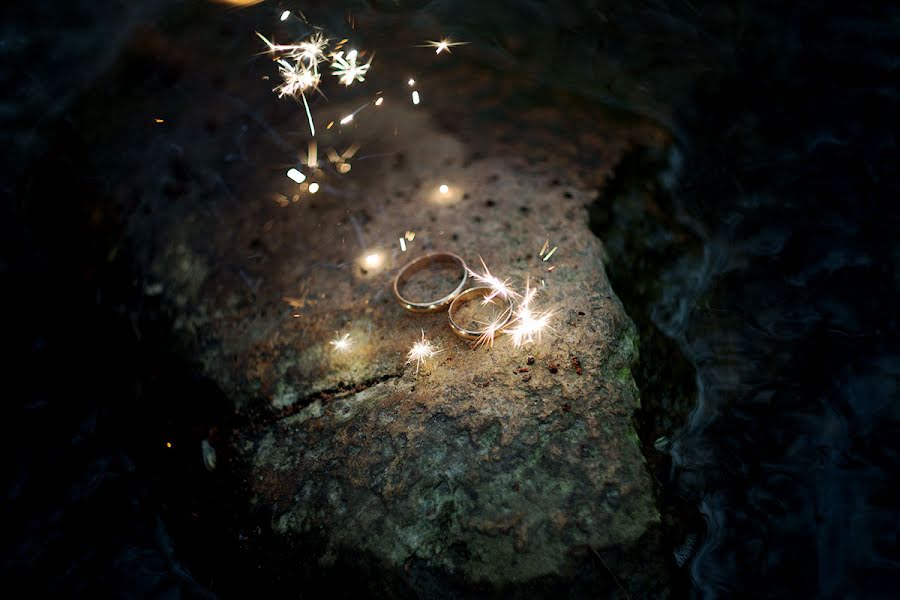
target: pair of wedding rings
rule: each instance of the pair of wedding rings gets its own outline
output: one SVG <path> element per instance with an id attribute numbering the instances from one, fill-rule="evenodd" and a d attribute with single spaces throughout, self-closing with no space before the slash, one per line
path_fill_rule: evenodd
<path id="1" fill-rule="evenodd" d="M 454 333 L 465 340 L 477 340 L 486 334 L 486 329 L 473 329 L 460 325 L 457 320 L 458 312 L 463 305 L 474 298 L 493 298 L 498 297 L 495 289 L 488 286 L 478 286 L 465 289 L 470 271 L 463 259 L 455 254 L 447 252 L 432 252 L 415 259 L 405 265 L 397 274 L 393 283 L 393 291 L 396 299 L 406 310 L 419 313 L 437 312 L 447 307 L 450 326 Z M 461 271 L 461 278 L 455 289 L 448 294 L 438 299 L 426 301 L 414 301 L 404 297 L 401 290 L 414 274 L 434 263 L 447 263 L 458 266 Z M 510 298 L 504 298 L 510 305 L 501 314 L 498 320 L 491 324 L 490 328 L 496 331 L 507 325 L 513 314 L 513 306 Z"/>

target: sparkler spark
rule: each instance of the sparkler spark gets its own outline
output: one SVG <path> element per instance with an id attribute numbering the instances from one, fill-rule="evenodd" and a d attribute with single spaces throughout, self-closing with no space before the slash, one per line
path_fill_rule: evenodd
<path id="1" fill-rule="evenodd" d="M 477 323 L 484 326 L 480 337 L 476 339 L 473 345 L 475 348 L 482 347 L 492 347 L 496 334 L 502 330 L 511 309 L 507 309 L 494 318 L 491 322 L 485 323 L 481 322 Z"/>
<path id="2" fill-rule="evenodd" d="M 303 103 L 308 118 L 311 134 L 315 137 L 315 129 L 313 120 L 306 96 L 306 92 L 317 90 L 321 81 L 318 64 L 325 60 L 324 53 L 328 40 L 319 32 L 312 34 L 308 39 L 296 44 L 283 45 L 272 42 L 257 31 L 257 36 L 266 44 L 270 52 L 275 56 L 282 79 L 282 84 L 273 89 L 281 97 L 288 96 L 295 97 L 299 95 Z"/>
<path id="3" fill-rule="evenodd" d="M 439 54 L 445 50 L 448 54 L 452 53 L 450 49 L 452 47 L 468 44 L 468 42 L 458 42 L 448 38 L 444 38 L 440 40 L 434 41 L 429 40 L 424 44 L 418 47 L 427 47 L 436 48 L 435 53 Z"/>
<path id="4" fill-rule="evenodd" d="M 530 305 L 536 294 L 537 289 L 532 289 L 526 280 L 526 292 L 513 314 L 513 325 L 504 331 L 511 336 L 514 347 L 520 347 L 525 344 L 540 341 L 543 330 L 548 327 L 552 311 L 534 311 Z"/>
<path id="5" fill-rule="evenodd" d="M 351 338 L 349 333 L 346 333 L 342 336 L 338 337 L 328 343 L 334 347 L 335 350 L 343 353 L 350 349 L 353 344 L 353 340 Z"/>
<path id="6" fill-rule="evenodd" d="M 355 81 L 363 82 L 366 74 L 371 64 L 371 59 L 365 63 L 357 63 L 358 53 L 356 50 L 350 50 L 345 57 L 343 51 L 338 52 L 333 55 L 331 66 L 332 70 L 332 74 L 338 77 L 340 82 L 346 86 L 350 86 Z"/>
<path id="7" fill-rule="evenodd" d="M 421 365 L 427 360 L 436 354 L 442 351 L 424 337 L 424 330 L 421 330 L 421 340 L 416 342 L 410 349 L 407 355 L 406 365 L 415 362 L 416 366 L 416 376 L 418 373 Z"/>
<path id="8" fill-rule="evenodd" d="M 483 269 L 483 273 L 478 273 L 467 267 L 469 275 L 477 282 L 482 285 L 492 288 L 492 292 L 486 296 L 482 302 L 483 305 L 488 303 L 497 297 L 504 299 L 516 298 L 521 296 L 510 287 L 508 279 L 503 281 L 491 274 L 484 261 L 479 256 Z"/>

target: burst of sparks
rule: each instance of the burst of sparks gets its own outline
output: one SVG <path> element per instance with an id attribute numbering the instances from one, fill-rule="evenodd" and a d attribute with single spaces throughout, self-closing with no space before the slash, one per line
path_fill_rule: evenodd
<path id="1" fill-rule="evenodd" d="M 552 311 L 536 311 L 530 306 L 538 290 L 532 289 L 526 281 L 526 292 L 513 314 L 512 326 L 505 329 L 506 333 L 510 335 L 514 346 L 519 347 L 525 344 L 532 343 L 540 340 L 543 330 L 548 327 Z"/>
<path id="2" fill-rule="evenodd" d="M 275 44 L 257 31 L 257 36 L 266 44 L 270 52 L 275 56 L 282 79 L 282 83 L 273 90 L 278 93 L 279 97 L 290 96 L 295 98 L 299 95 L 303 103 L 308 118 L 311 134 L 315 137 L 315 128 L 308 102 L 306 98 L 306 93 L 318 90 L 322 78 L 317 65 L 325 60 L 324 52 L 329 40 L 319 32 L 312 34 L 308 39 L 296 44 Z"/>
<path id="3" fill-rule="evenodd" d="M 345 334 L 329 342 L 333 346 L 335 350 L 341 352 L 345 352 L 350 349 L 353 343 L 349 333 L 345 333 Z"/>
<path id="4" fill-rule="evenodd" d="M 343 51 L 338 52 L 333 55 L 331 64 L 332 74 L 338 77 L 340 82 L 346 86 L 350 86 L 355 81 L 363 82 L 366 74 L 371 64 L 371 59 L 365 63 L 358 63 L 358 52 L 355 50 L 350 50 L 345 56 Z"/>
<path id="5" fill-rule="evenodd" d="M 406 365 L 415 362 L 416 366 L 416 374 L 418 374 L 421 365 L 430 358 L 441 351 L 430 341 L 425 338 L 423 329 L 421 335 L 421 340 L 416 342 L 410 349 L 407 355 Z"/>
<path id="6" fill-rule="evenodd" d="M 486 296 L 482 302 L 483 305 L 491 302 L 494 298 L 499 297 L 504 300 L 519 297 L 518 293 L 510 287 L 508 279 L 502 281 L 497 277 L 491 274 L 484 261 L 480 258 L 483 269 L 483 273 L 478 273 L 467 267 L 468 273 L 474 280 L 480 284 L 491 288 L 492 292 Z"/>
<path id="7" fill-rule="evenodd" d="M 495 317 L 491 322 L 478 324 L 484 325 L 480 337 L 476 339 L 473 345 L 475 348 L 482 347 L 492 347 L 496 334 L 502 330 L 511 309 L 507 309 Z"/>
<path id="8" fill-rule="evenodd" d="M 448 54 L 452 53 L 450 49 L 452 47 L 468 44 L 468 42 L 460 42 L 454 41 L 449 38 L 445 38 L 435 41 L 430 40 L 418 47 L 428 47 L 435 48 L 435 53 L 439 54 L 445 50 Z"/>

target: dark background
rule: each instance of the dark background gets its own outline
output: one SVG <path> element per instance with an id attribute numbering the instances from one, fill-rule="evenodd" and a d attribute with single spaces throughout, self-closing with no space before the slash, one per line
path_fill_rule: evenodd
<path id="1" fill-rule="evenodd" d="M 591 223 L 608 247 L 613 284 L 642 333 L 642 361 L 635 373 L 646 406 L 636 419 L 662 491 L 661 508 L 684 535 L 670 557 L 685 579 L 672 587 L 674 596 L 869 598 L 894 597 L 900 583 L 900 486 L 898 311 L 898 69 L 900 12 L 894 3 L 854 2 L 512 2 L 473 2 L 387 2 L 307 3 L 324 18 L 342 19 L 346 9 L 382 12 L 397 20 L 436 19 L 483 50 L 485 59 L 530 72 L 537 82 L 582 96 L 586 102 L 654 119 L 669 128 L 678 143 L 666 157 L 635 151 L 621 167 Z M 0 36 L 3 146 L 0 273 L 7 382 L 2 408 L 0 589 L 66 597 L 181 596 L 323 593 L 279 570 L 280 548 L 232 500 L 239 474 L 207 473 L 199 459 L 199 441 L 238 426 L 216 389 L 176 356 L 160 308 L 137 289 L 121 214 L 108 198 L 103 172 L 84 172 L 77 153 L 89 137 L 67 111 L 148 27 L 180 2 L 34 2 L 5 6 Z M 237 35 L 253 34 L 249 17 L 299 6 L 264 3 L 247 12 L 217 6 Z M 161 86 L 176 85 L 180 75 L 150 61 L 143 76 Z"/>

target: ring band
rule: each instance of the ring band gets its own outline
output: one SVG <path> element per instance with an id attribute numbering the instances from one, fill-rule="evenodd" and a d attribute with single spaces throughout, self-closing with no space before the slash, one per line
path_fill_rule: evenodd
<path id="1" fill-rule="evenodd" d="M 462 258 L 455 254 L 447 252 L 432 252 L 419 257 L 406 264 L 398 273 L 393 282 L 393 291 L 396 299 L 404 308 L 412 312 L 435 312 L 445 307 L 453 301 L 465 287 L 468 276 L 468 269 Z M 451 293 L 437 300 L 426 302 L 414 302 L 402 296 L 399 289 L 416 272 L 435 262 L 446 262 L 460 265 L 462 272 L 461 281 Z"/>
<path id="2" fill-rule="evenodd" d="M 508 303 L 508 307 L 502 314 L 500 320 L 481 330 L 477 330 L 467 329 L 459 325 L 454 319 L 455 313 L 459 310 L 460 306 L 473 297 L 479 296 L 486 297 L 495 293 L 494 288 L 486 286 L 470 288 L 459 294 L 452 300 L 448 312 L 450 327 L 456 335 L 464 339 L 471 340 L 482 340 L 489 333 L 491 342 L 493 339 L 493 334 L 502 330 L 508 323 L 511 318 L 513 311 L 513 305 L 511 300 L 507 299 Z"/>

